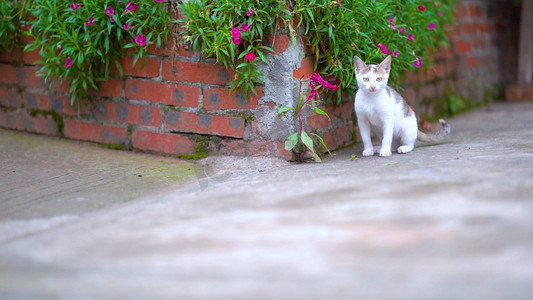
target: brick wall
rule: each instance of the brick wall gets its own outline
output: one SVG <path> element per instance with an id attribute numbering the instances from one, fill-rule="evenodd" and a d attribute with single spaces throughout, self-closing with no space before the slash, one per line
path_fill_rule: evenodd
<path id="1" fill-rule="evenodd" d="M 506 85 L 516 82 L 519 20 L 519 6 L 513 5 L 512 1 L 500 0 L 463 0 L 458 3 L 455 12 L 457 18 L 456 24 L 448 27 L 449 44 L 447 48 L 442 48 L 434 54 L 434 66 L 426 73 L 421 72 L 408 74 L 404 80 L 405 91 L 403 93 L 408 101 L 416 108 L 418 115 L 427 118 L 450 113 L 450 97 L 454 96 L 462 100 L 467 108 L 491 101 L 504 99 L 504 90 Z"/>
<path id="2" fill-rule="evenodd" d="M 264 41 L 277 51 L 269 57 L 270 64 L 260 69 L 266 76 L 265 85 L 258 87 L 258 94 L 246 102 L 241 92 L 229 94 L 229 84 L 235 74 L 210 60 L 201 60 L 199 54 L 185 49 L 151 49 L 144 68 L 132 67 L 132 57 L 123 58 L 124 77 L 112 68 L 110 80 L 100 84 L 100 91 L 93 91 L 79 106 L 69 107 L 69 94 L 63 85 L 55 84 L 52 92 L 48 91 L 42 79 L 34 73 L 40 68 L 33 63 L 39 59 L 37 51 L 25 53 L 18 49 L 9 53 L 0 53 L 0 127 L 51 135 L 111 145 L 122 148 L 170 155 L 209 153 L 213 154 L 259 156 L 278 156 L 290 159 L 293 155 L 283 149 L 284 141 L 289 134 L 297 131 L 297 123 L 288 116 L 278 120 L 276 111 L 280 105 L 294 106 L 298 98 L 295 81 L 282 74 L 293 74 L 295 78 L 308 77 L 312 72 L 312 62 L 301 45 L 292 45 L 286 35 L 279 34 Z M 516 71 L 517 17 L 518 9 L 505 1 L 468 0 L 460 3 L 457 8 L 458 23 L 449 28 L 450 46 L 435 53 L 435 67 L 427 73 L 409 74 L 404 80 L 406 89 L 403 93 L 420 116 L 431 117 L 435 115 L 436 107 L 448 101 L 449 95 L 456 95 L 477 104 L 496 94 L 501 86 L 514 80 Z M 354 142 L 353 95 L 348 95 L 340 106 L 321 107 L 330 114 L 331 119 L 306 111 L 304 117 L 306 129 L 320 133 L 331 150 Z"/>

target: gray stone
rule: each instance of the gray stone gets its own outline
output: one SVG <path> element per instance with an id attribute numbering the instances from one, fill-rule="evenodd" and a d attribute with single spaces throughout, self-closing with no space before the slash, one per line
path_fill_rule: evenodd
<path id="1" fill-rule="evenodd" d="M 412 153 L 385 158 L 377 157 L 351 159 L 352 154 L 361 155 L 361 146 L 337 152 L 335 158 L 326 158 L 324 163 L 291 164 L 275 159 L 211 157 L 192 167 L 196 179 L 172 188 L 164 184 L 149 191 L 134 175 L 154 172 L 161 164 L 145 160 L 136 170 L 135 154 L 120 152 L 107 161 L 100 152 L 105 150 L 60 140 L 0 131 L 1 186 L 0 219 L 0 295 L 7 298 L 67 298 L 250 299 L 531 299 L 533 295 L 533 149 L 533 104 L 494 104 L 488 107 L 448 120 L 452 127 L 452 134 L 441 144 L 419 145 Z M 84 197 L 94 208 L 74 209 L 78 199 Z M 58 152 L 38 151 L 55 143 L 65 143 Z M 5 210 L 11 206 L 22 207 L 16 210 Z M 17 146 L 20 135 L 23 146 Z"/>

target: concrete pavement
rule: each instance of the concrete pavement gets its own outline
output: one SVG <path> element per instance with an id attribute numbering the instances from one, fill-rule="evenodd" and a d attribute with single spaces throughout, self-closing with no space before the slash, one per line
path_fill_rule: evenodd
<path id="1" fill-rule="evenodd" d="M 176 160 L 108 150 L 62 140 L 1 131 L 0 149 L 2 167 L 0 185 L 0 298 L 148 299 L 533 299 L 533 104 L 510 104 L 498 103 L 450 120 L 453 132 L 443 144 L 417 147 L 411 154 L 350 160 L 351 153 L 360 155 L 360 147 L 338 151 L 334 159 L 326 159 L 324 163 L 291 164 L 273 159 L 241 158 L 209 158 L 198 166 Z M 88 149 L 69 161 L 67 171 L 62 171 L 60 161 L 69 155 L 62 150 L 69 147 Z M 34 140 L 43 144 L 68 143 L 47 154 L 36 154 Z M 65 172 L 74 176 L 77 188 L 67 188 L 61 179 Z M 20 157 L 37 157 L 32 165 L 24 165 Z M 27 146 L 16 146 L 20 135 L 29 140 Z M 157 165 L 169 176 L 152 175 Z M 46 190 L 46 201 L 41 201 L 39 190 Z M 107 180 L 115 181 L 116 186 L 107 186 Z M 112 160 L 97 159 L 111 154 Z M 82 178 L 90 178 L 87 189 Z"/>

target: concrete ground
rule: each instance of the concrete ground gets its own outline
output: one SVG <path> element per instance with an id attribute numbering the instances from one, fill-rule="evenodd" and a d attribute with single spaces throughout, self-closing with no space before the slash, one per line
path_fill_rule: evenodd
<path id="1" fill-rule="evenodd" d="M 451 119 L 452 133 L 444 143 L 417 147 L 413 153 L 385 158 L 375 157 L 350 160 L 351 154 L 360 154 L 360 147 L 341 151 L 323 163 L 291 164 L 273 159 L 241 158 L 209 158 L 198 165 L 173 159 L 104 149 L 83 143 L 0 130 L 0 299 L 363 299 L 533 299 L 533 104 L 508 104 L 500 103 Z"/>

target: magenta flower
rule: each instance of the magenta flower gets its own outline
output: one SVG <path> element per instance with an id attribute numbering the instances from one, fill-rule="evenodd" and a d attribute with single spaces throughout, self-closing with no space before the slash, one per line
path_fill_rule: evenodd
<path id="1" fill-rule="evenodd" d="M 166 0 L 154 0 L 157 2 L 164 2 Z"/>
<path id="2" fill-rule="evenodd" d="M 433 22 L 429 24 L 427 28 L 430 30 L 435 30 L 436 27 L 435 22 L 434 24 Z"/>
<path id="3" fill-rule="evenodd" d="M 113 22 L 115 21 L 113 16 L 115 12 L 114 11 L 113 7 L 109 6 L 108 6 L 106 10 L 106 15 L 108 15 L 110 19 L 110 22 L 114 23 Z"/>
<path id="4" fill-rule="evenodd" d="M 126 1 L 126 8 L 124 12 L 122 13 L 125 14 L 130 11 L 134 12 L 138 10 L 138 5 L 132 2 L 128 1 L 127 3 Z"/>
<path id="5" fill-rule="evenodd" d="M 383 54 L 389 54 L 390 52 L 388 48 L 386 47 L 388 46 L 382 45 L 380 42 L 378 45 L 378 48 L 380 48 Z"/>
<path id="6" fill-rule="evenodd" d="M 313 73 L 310 78 L 310 81 L 318 83 L 328 89 L 335 91 L 339 88 L 338 87 L 337 85 L 333 85 L 329 82 L 324 79 L 317 73 Z"/>
<path id="7" fill-rule="evenodd" d="M 398 50 L 397 52 L 396 50 L 392 52 L 392 56 L 397 57 L 398 57 Z"/>
<path id="8" fill-rule="evenodd" d="M 240 29 L 236 27 L 234 27 L 231 32 L 232 38 L 232 40 L 233 44 L 238 45 L 239 45 L 242 40 L 241 33 Z"/>
<path id="9" fill-rule="evenodd" d="M 72 66 L 73 64 L 73 58 L 67 58 L 65 62 L 65 68 L 68 68 Z"/>
<path id="10" fill-rule="evenodd" d="M 419 5 L 418 8 L 420 11 L 425 11 L 426 10 L 425 6 L 421 5 Z"/>
<path id="11" fill-rule="evenodd" d="M 251 16 L 251 14 L 255 11 L 253 9 L 249 9 L 249 10 L 246 15 L 249 17 Z"/>
<path id="12" fill-rule="evenodd" d="M 441 18 L 443 16 L 443 12 L 441 11 L 439 11 L 438 14 Z"/>
<path id="13" fill-rule="evenodd" d="M 257 54 L 256 56 L 253 52 L 249 52 L 251 53 L 248 53 L 245 55 L 245 59 L 251 62 L 254 61 L 257 56 Z"/>
<path id="14" fill-rule="evenodd" d="M 389 28 L 394 29 L 396 28 L 396 25 L 394 24 L 389 24 Z"/>
<path id="15" fill-rule="evenodd" d="M 132 26 L 131 25 L 130 27 L 129 22 L 127 22 L 123 25 L 123 29 L 126 30 L 128 30 L 134 27 Z"/>
<path id="16" fill-rule="evenodd" d="M 415 61 L 413 62 L 413 66 L 417 68 L 421 68 L 422 66 L 422 62 L 420 57 L 416 57 Z"/>
<path id="17" fill-rule="evenodd" d="M 135 43 L 140 46 L 141 46 L 141 47 L 146 45 L 147 39 L 146 41 L 146 36 L 139 34 L 138 34 L 135 39 Z"/>
<path id="18" fill-rule="evenodd" d="M 394 16 L 390 16 L 389 19 L 389 23 L 392 24 L 393 24 L 394 20 Z"/>
<path id="19" fill-rule="evenodd" d="M 401 34 L 405 34 L 406 32 L 406 31 L 403 27 L 399 27 L 398 30 Z"/>
<path id="20" fill-rule="evenodd" d="M 248 23 L 243 23 L 241 26 L 242 31 L 246 32 L 250 30 L 251 29 L 251 25 L 247 24 Z"/>
<path id="21" fill-rule="evenodd" d="M 91 16 L 88 20 L 88 22 L 85 22 L 84 25 L 89 26 L 94 24 L 94 18 L 92 17 Z"/>
<path id="22" fill-rule="evenodd" d="M 412 41 L 415 41 L 415 38 L 413 34 L 411 32 L 408 36 L 408 39 Z"/>
<path id="23" fill-rule="evenodd" d="M 76 10 L 84 5 L 80 3 L 78 4 L 72 3 L 70 6 L 70 7 L 72 10 Z"/>

